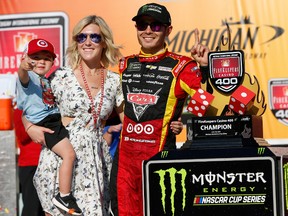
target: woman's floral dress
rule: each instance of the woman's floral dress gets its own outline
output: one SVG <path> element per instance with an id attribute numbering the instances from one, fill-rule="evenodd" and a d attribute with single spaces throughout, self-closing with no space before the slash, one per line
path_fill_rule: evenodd
<path id="1" fill-rule="evenodd" d="M 79 84 L 72 70 L 65 67 L 56 71 L 52 76 L 51 81 L 51 85 L 62 116 L 75 117 L 66 127 L 69 132 L 69 138 L 75 150 L 77 156 L 71 190 L 77 201 L 78 206 L 83 210 L 83 216 L 104 216 L 108 215 L 109 195 L 108 187 L 110 170 L 112 162 L 108 147 L 102 136 L 99 117 L 96 130 L 93 125 L 94 121 L 91 112 L 89 97 L 84 90 Z M 42 205 L 45 211 L 55 216 L 62 215 L 59 211 L 53 204 L 51 200 L 58 192 L 58 174 L 61 158 L 47 148 L 43 147 L 40 157 L 38 168 L 34 177 L 34 184 L 37 190 Z M 102 120 L 106 120 L 112 112 L 114 107 L 119 107 L 123 100 L 123 96 L 120 78 L 119 74 L 108 71 L 105 81 L 104 88 L 104 95 L 100 118 Z M 95 111 L 97 111 L 101 96 L 101 89 L 94 99 Z"/>

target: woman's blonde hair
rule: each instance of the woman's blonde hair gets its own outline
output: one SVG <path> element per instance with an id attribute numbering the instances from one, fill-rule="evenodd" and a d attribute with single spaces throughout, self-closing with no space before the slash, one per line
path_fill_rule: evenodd
<path id="1" fill-rule="evenodd" d="M 76 36 L 88 25 L 91 24 L 95 24 L 99 26 L 101 33 L 102 40 L 103 40 L 106 45 L 106 48 L 104 48 L 102 53 L 101 60 L 102 65 L 107 68 L 110 66 L 115 66 L 118 62 L 118 61 L 122 56 L 120 49 L 123 47 L 118 45 L 114 44 L 112 31 L 103 18 L 100 17 L 95 15 L 91 15 L 85 17 L 77 23 L 73 30 L 72 35 L 73 40 L 71 42 L 66 51 L 66 59 L 69 66 L 74 70 L 79 64 L 81 60 L 81 57 L 79 53 L 77 48 L 78 44 L 75 40 Z"/>

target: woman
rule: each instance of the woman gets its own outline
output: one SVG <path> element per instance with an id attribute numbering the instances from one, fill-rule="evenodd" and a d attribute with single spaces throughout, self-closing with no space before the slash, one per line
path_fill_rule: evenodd
<path id="1" fill-rule="evenodd" d="M 121 56 L 120 47 L 114 44 L 111 30 L 102 18 L 97 16 L 92 15 L 84 18 L 76 25 L 73 31 L 73 40 L 71 44 L 68 48 L 66 54 L 69 67 L 60 68 L 51 75 L 51 86 L 55 97 L 61 112 L 63 122 L 69 132 L 71 142 L 75 150 L 77 157 L 72 185 L 72 192 L 84 216 L 101 216 L 109 215 L 108 210 L 109 194 L 108 189 L 110 168 L 112 159 L 109 153 L 109 148 L 103 138 L 102 133 L 105 122 L 115 107 L 121 121 L 123 117 L 123 97 L 119 75 L 107 69 L 110 65 L 115 65 Z M 51 200 L 58 192 L 58 180 L 57 171 L 62 159 L 46 148 L 43 148 L 40 159 L 37 171 L 34 178 L 34 183 L 46 215 L 62 215 L 56 207 L 52 204 Z M 29 134 L 32 138 L 40 143 L 44 143 L 43 132 L 53 132 L 47 129 L 34 126 L 29 128 Z"/>
<path id="2" fill-rule="evenodd" d="M 62 116 L 63 123 L 69 132 L 69 138 L 75 150 L 77 158 L 74 171 L 74 179 L 72 183 L 72 192 L 84 216 L 104 216 L 108 215 L 109 192 L 108 188 L 109 182 L 109 176 L 112 163 L 112 159 L 109 153 L 109 147 L 103 137 L 102 131 L 106 121 L 114 107 L 122 122 L 123 118 L 123 96 L 120 78 L 119 74 L 108 70 L 108 66 L 117 64 L 118 60 L 121 56 L 120 49 L 121 47 L 114 44 L 111 30 L 102 18 L 97 16 L 92 15 L 84 18 L 73 28 L 73 40 L 71 44 L 68 48 L 66 54 L 69 67 L 60 68 L 50 76 L 51 86 Z M 46 148 L 43 148 L 41 154 L 37 171 L 34 178 L 34 184 L 36 188 L 46 216 L 57 216 L 62 215 L 56 207 L 51 202 L 52 198 L 57 194 L 59 189 L 57 172 L 62 159 Z M 29 127 L 28 133 L 32 140 L 45 145 L 44 136 L 44 132 L 52 133 L 54 132 L 44 127 L 35 126 L 31 127 L 31 124 L 24 120 L 25 127 Z M 179 134 L 183 128 L 181 121 L 176 121 L 171 124 L 171 128 L 175 134 Z"/>

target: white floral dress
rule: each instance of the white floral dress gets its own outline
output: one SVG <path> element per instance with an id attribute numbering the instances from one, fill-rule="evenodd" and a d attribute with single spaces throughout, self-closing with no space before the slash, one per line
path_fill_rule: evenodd
<path id="1" fill-rule="evenodd" d="M 90 110 L 90 101 L 88 96 L 84 90 L 79 84 L 72 70 L 65 67 L 55 71 L 51 80 L 51 85 L 62 116 L 75 117 L 66 127 L 69 132 L 69 138 L 75 150 L 77 157 L 72 184 L 72 192 L 76 199 L 78 205 L 83 212 L 83 216 L 104 216 L 108 215 L 109 195 L 108 187 L 110 170 L 112 162 L 108 147 L 102 136 L 99 117 L 97 130 L 93 126 L 93 118 Z M 42 205 L 45 211 L 55 216 L 62 215 L 59 211 L 53 204 L 51 200 L 58 192 L 58 172 L 61 161 L 61 158 L 47 148 L 43 147 L 40 157 L 38 168 L 34 177 L 34 184 L 37 190 Z M 113 110 L 113 107 L 118 107 L 123 101 L 123 96 L 120 78 L 119 74 L 108 71 L 105 81 L 104 88 L 104 96 L 100 116 L 100 120 L 106 120 Z M 101 91 L 94 97 L 95 109 L 97 111 L 101 96 Z"/>

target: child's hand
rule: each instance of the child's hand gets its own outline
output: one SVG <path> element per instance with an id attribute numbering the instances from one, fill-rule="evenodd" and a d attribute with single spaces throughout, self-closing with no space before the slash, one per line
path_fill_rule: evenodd
<path id="1" fill-rule="evenodd" d="M 33 70 L 36 65 L 36 61 L 32 59 L 25 53 L 22 57 L 21 59 L 20 68 L 25 71 L 28 71 Z"/>
<path id="2" fill-rule="evenodd" d="M 18 70 L 18 76 L 22 84 L 27 84 L 29 81 L 28 71 L 34 70 L 34 69 L 36 65 L 36 61 L 32 59 L 25 53 L 21 58 L 21 61 Z"/>
<path id="3" fill-rule="evenodd" d="M 111 125 L 107 131 L 110 135 L 112 133 L 115 132 L 120 132 L 122 128 L 122 123 L 121 123 L 117 125 Z"/>

